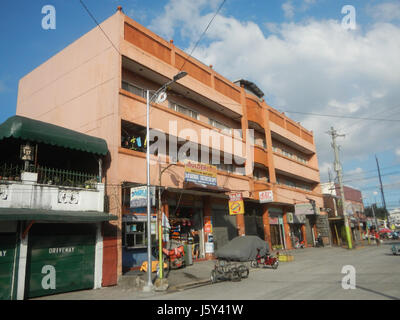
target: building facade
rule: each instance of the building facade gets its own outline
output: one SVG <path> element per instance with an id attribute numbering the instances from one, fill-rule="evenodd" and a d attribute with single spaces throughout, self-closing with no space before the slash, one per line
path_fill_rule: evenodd
<path id="1" fill-rule="evenodd" d="M 327 209 L 329 218 L 330 229 L 332 241 L 335 245 L 340 245 L 346 242 L 344 227 L 343 212 L 342 200 L 340 186 L 332 182 L 327 183 L 322 183 L 321 187 L 324 203 L 324 207 Z M 364 214 L 364 205 L 361 191 L 347 186 L 343 186 L 345 202 L 345 211 L 347 216 L 349 216 L 349 223 L 351 230 L 353 241 L 361 241 L 363 231 L 366 230 L 366 217 Z"/>
<path id="2" fill-rule="evenodd" d="M 83 289 L 100 288 L 102 284 L 103 268 L 103 231 L 104 223 L 117 218 L 104 212 L 104 184 L 100 182 L 102 169 L 100 164 L 108 152 L 106 143 L 104 140 L 24 117 L 14 116 L 0 125 L 0 300 L 19 300 Z"/>
<path id="3" fill-rule="evenodd" d="M 189 56 L 174 45 L 172 40 L 166 41 L 127 16 L 120 9 L 100 25 L 109 39 L 98 28 L 93 29 L 20 80 L 18 97 L 17 114 L 64 126 L 71 129 L 105 139 L 109 147 L 110 163 L 104 177 L 108 211 L 118 216 L 118 221 L 110 222 L 103 235 L 108 242 L 104 254 L 109 264 L 107 274 L 103 273 L 103 285 L 114 285 L 123 271 L 140 266 L 146 259 L 146 210 L 131 207 L 133 189 L 146 184 L 146 114 L 147 90 L 157 90 L 182 70 L 188 75 L 168 87 L 167 98 L 151 104 L 149 121 L 152 132 L 160 133 L 161 140 L 150 138 L 150 145 L 164 140 L 165 149 L 159 149 L 151 155 L 150 184 L 162 192 L 160 206 L 171 227 L 169 237 L 178 241 L 189 241 L 192 230 L 198 236 L 199 258 L 212 257 L 215 251 L 235 236 L 255 234 L 268 241 L 272 248 L 292 248 L 296 238 L 312 246 L 318 233 L 317 222 L 328 218 L 319 208 L 323 207 L 317 156 L 313 133 L 267 104 L 260 89 L 255 84 L 243 79 L 232 82 L 208 66 Z M 185 157 L 190 160 L 197 159 L 202 165 L 211 165 L 216 184 L 212 185 L 192 183 L 185 178 L 188 168 Z M 229 196 L 231 192 L 242 193 L 245 214 L 229 215 Z M 157 218 L 157 196 L 152 211 L 152 222 Z M 263 199 L 264 191 L 272 191 L 272 198 Z M 170 148 L 175 145 L 183 157 L 177 155 Z"/>

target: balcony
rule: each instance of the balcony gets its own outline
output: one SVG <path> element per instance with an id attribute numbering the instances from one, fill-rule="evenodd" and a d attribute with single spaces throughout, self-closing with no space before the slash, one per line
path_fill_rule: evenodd
<path id="1" fill-rule="evenodd" d="M 319 170 L 317 169 L 288 158 L 280 154 L 274 152 L 273 158 L 275 169 L 295 176 L 300 178 L 300 179 L 312 182 L 319 183 L 320 179 Z"/>
<path id="2" fill-rule="evenodd" d="M 263 148 L 259 146 L 255 145 L 254 148 L 254 162 L 260 164 L 261 164 L 266 167 L 268 167 L 268 164 L 267 151 Z"/>
<path id="3" fill-rule="evenodd" d="M 23 208 L 49 210 L 72 211 L 91 211 L 104 212 L 104 185 L 98 182 L 97 176 L 78 172 L 46 168 L 36 168 L 35 172 L 25 172 L 17 165 L 2 165 L 0 168 L 0 208 Z"/>

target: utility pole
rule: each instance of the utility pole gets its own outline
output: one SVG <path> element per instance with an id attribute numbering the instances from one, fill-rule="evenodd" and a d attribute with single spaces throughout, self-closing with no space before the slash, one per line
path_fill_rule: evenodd
<path id="1" fill-rule="evenodd" d="M 385 199 L 384 194 L 382 182 L 381 178 L 380 169 L 379 163 L 376 155 L 375 155 L 377 166 L 379 179 L 380 185 L 381 194 L 382 198 L 382 202 L 384 207 L 385 213 L 385 217 L 386 221 L 388 220 L 387 217 L 387 212 Z"/>
<path id="2" fill-rule="evenodd" d="M 343 215 L 346 234 L 346 237 L 349 249 L 352 249 L 352 243 L 350 229 L 346 210 L 345 205 L 345 198 L 343 185 L 342 180 L 342 169 L 339 158 L 339 149 L 336 143 L 336 138 L 339 137 L 344 137 L 344 135 L 339 135 L 336 130 L 332 127 L 331 126 L 331 130 L 327 132 L 332 138 L 332 147 L 334 151 L 335 156 L 334 169 L 336 171 L 338 179 L 341 195 Z"/>

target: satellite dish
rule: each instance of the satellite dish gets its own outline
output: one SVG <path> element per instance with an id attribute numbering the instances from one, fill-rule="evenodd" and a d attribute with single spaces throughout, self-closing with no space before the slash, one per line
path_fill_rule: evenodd
<path id="1" fill-rule="evenodd" d="M 164 102 L 167 98 L 167 96 L 166 92 L 161 92 L 157 97 L 156 99 L 156 103 L 160 103 Z"/>

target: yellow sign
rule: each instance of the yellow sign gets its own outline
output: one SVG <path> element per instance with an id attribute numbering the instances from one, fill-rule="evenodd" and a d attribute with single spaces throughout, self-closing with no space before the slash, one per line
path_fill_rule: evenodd
<path id="1" fill-rule="evenodd" d="M 244 214 L 244 202 L 241 193 L 237 193 L 233 194 L 230 194 L 229 209 L 229 214 L 231 215 Z"/>

